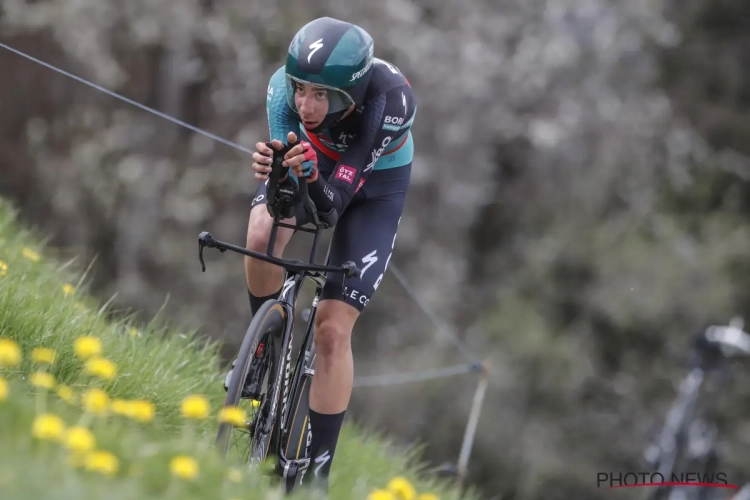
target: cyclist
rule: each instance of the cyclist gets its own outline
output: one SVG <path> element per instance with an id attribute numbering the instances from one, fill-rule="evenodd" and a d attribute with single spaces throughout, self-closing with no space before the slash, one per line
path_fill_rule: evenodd
<path id="1" fill-rule="evenodd" d="M 328 476 L 353 385 L 353 361 L 350 341 L 353 327 L 359 315 L 372 298 L 383 277 L 393 249 L 409 184 L 414 146 L 410 129 L 415 118 L 416 106 L 410 83 L 397 67 L 373 56 L 374 43 L 370 35 L 359 26 L 325 16 L 310 22 L 299 30 L 289 46 L 285 65 L 274 73 L 268 85 L 266 107 L 272 145 L 278 150 L 291 145 L 283 164 L 291 169 L 280 184 L 307 182 L 310 197 L 318 209 L 321 219 L 336 227 L 329 252 L 330 265 L 337 266 L 348 260 L 354 261 L 362 271 L 360 277 L 347 279 L 342 290 L 341 280 L 333 276 L 324 286 L 315 321 L 314 340 L 317 356 L 316 371 L 311 383 L 309 416 L 312 434 L 310 447 L 311 469 L 306 475 L 323 491 L 328 490 Z M 265 142 L 258 142 L 253 156 L 256 179 L 262 180 L 251 205 L 246 248 L 260 252 L 266 251 L 273 220 L 266 208 L 266 187 L 272 152 Z M 252 313 L 256 313 L 266 300 L 279 297 L 284 281 L 283 268 L 252 258 L 245 258 L 245 269 Z M 274 253 L 279 258 L 295 231 L 279 227 Z M 285 222 L 299 225 L 310 221 L 300 204 Z"/>

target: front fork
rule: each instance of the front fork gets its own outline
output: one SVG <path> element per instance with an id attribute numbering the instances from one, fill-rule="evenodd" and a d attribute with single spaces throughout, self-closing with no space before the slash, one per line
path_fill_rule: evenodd
<path id="1" fill-rule="evenodd" d="M 312 377 L 315 373 L 314 328 L 316 313 L 322 286 L 318 285 L 315 297 L 307 319 L 306 331 L 304 336 L 305 344 L 300 348 L 305 355 L 297 357 L 294 373 L 291 383 L 291 401 L 296 402 L 302 397 L 301 393 L 307 379 Z M 284 452 L 286 442 L 289 438 L 289 428 L 290 423 L 288 419 L 292 412 L 293 404 L 290 404 L 287 409 L 287 415 L 282 415 L 281 438 L 279 442 L 278 455 L 278 464 L 285 482 L 286 492 L 290 493 L 295 485 L 302 483 L 304 476 L 310 465 L 309 449 L 311 433 L 309 419 L 307 421 L 307 429 L 302 431 L 307 433 L 307 438 L 305 449 L 304 458 L 298 459 L 288 459 Z"/>

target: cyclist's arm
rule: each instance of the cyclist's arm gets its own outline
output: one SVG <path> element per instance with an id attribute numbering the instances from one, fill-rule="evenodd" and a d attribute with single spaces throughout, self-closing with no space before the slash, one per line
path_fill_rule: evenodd
<path id="1" fill-rule="evenodd" d="M 270 140 L 279 139 L 284 145 L 288 144 L 287 136 L 290 131 L 299 137 L 300 132 L 299 127 L 299 117 L 290 109 L 286 99 L 285 76 L 285 67 L 283 66 L 274 73 L 269 82 L 267 93 L 266 107 L 270 136 Z"/>
<path id="2" fill-rule="evenodd" d="M 380 155 L 396 136 L 401 137 L 409 130 L 392 130 L 397 128 L 389 125 L 392 121 L 404 123 L 408 109 L 404 102 L 404 92 L 411 92 L 406 86 L 394 88 L 366 103 L 362 118 L 362 125 L 359 136 L 345 151 L 328 179 L 317 176 L 308 183 L 308 194 L 320 212 L 336 219 L 349 204 L 360 182 L 368 177 Z"/>

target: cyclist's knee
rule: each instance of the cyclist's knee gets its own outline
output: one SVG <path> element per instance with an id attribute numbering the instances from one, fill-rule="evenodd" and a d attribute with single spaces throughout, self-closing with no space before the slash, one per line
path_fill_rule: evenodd
<path id="1" fill-rule="evenodd" d="M 273 224 L 273 220 L 268 213 L 265 205 L 258 205 L 251 210 L 248 228 L 246 243 L 246 248 L 255 252 L 266 253 Z M 279 227 L 277 233 L 276 240 L 274 244 L 274 255 L 280 257 L 293 232 L 289 229 Z"/>
<path id="2" fill-rule="evenodd" d="M 354 322 L 358 314 L 356 309 L 342 302 L 336 301 L 325 301 L 324 307 L 320 307 L 316 316 L 314 337 L 316 352 L 323 357 L 335 356 L 340 353 L 345 352 L 351 349 L 351 334 Z M 322 306 L 324 302 L 320 302 Z"/>
<path id="3" fill-rule="evenodd" d="M 325 321 L 317 322 L 314 337 L 316 352 L 322 356 L 327 357 L 335 356 L 337 353 L 344 352 L 350 349 L 351 341 L 350 343 L 351 331 L 347 329 L 343 323 L 334 319 Z"/>

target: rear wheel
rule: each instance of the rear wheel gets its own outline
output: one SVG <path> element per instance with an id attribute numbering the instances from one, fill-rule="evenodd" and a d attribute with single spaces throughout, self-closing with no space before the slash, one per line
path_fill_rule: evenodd
<path id="1" fill-rule="evenodd" d="M 227 456 L 234 445 L 243 462 L 262 462 L 268 453 L 270 440 L 273 433 L 273 426 L 267 434 L 260 431 L 269 424 L 271 398 L 279 381 L 277 375 L 279 345 L 286 319 L 286 313 L 279 301 L 269 300 L 264 303 L 254 316 L 244 337 L 229 383 L 224 407 L 244 407 L 249 417 L 244 426 L 238 427 L 230 423 L 220 423 L 216 440 L 216 447 L 222 455 Z M 247 386 L 253 386 L 257 392 L 254 399 L 243 405 L 243 389 Z M 253 380 L 248 380 L 248 373 Z"/>

